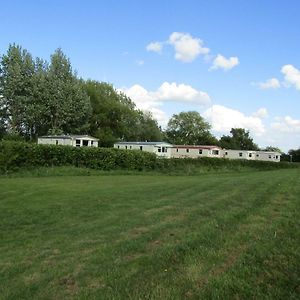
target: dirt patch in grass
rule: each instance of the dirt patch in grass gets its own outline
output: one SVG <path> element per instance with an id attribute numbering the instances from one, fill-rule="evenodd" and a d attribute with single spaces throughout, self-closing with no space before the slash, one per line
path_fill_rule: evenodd
<path id="1" fill-rule="evenodd" d="M 178 221 L 182 221 L 186 218 L 186 214 L 184 213 L 177 213 L 175 214 L 166 216 L 161 222 L 161 224 L 169 223 L 173 223 Z"/>
<path id="2" fill-rule="evenodd" d="M 107 287 L 106 286 L 102 279 L 100 278 L 92 278 L 88 281 L 87 285 L 89 289 L 95 290 L 103 288 Z"/>
<path id="3" fill-rule="evenodd" d="M 132 229 L 128 232 L 127 232 L 126 236 L 133 238 L 135 238 L 139 236 L 149 232 L 149 228 L 145 227 L 136 227 Z"/>
<path id="4" fill-rule="evenodd" d="M 75 295 L 79 290 L 78 286 L 73 276 L 65 276 L 59 279 L 59 285 L 65 288 L 70 294 Z"/>

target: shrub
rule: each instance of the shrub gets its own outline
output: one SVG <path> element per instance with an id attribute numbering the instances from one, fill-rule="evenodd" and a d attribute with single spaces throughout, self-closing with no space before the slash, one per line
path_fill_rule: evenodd
<path id="1" fill-rule="evenodd" d="M 2 141 L 0 144 L 0 169 L 2 173 L 4 172 L 16 170 L 20 168 L 25 168 L 47 166 L 66 166 L 70 165 L 78 167 L 86 167 L 94 169 L 107 170 L 123 169 L 134 170 L 154 169 L 156 158 L 154 154 L 138 151 L 129 151 L 107 148 L 87 148 L 89 147 L 80 148 L 69 146 L 47 145 L 40 145 L 21 142 Z"/>
<path id="2" fill-rule="evenodd" d="M 176 158 L 168 159 L 158 158 L 155 154 L 136 150 L 123 150 L 111 148 L 97 148 L 83 147 L 79 148 L 70 146 L 48 145 L 40 145 L 23 142 L 5 141 L 0 141 L 0 172 L 5 173 L 9 171 L 14 171 L 20 168 L 46 167 L 57 166 L 68 166 L 83 167 L 102 170 L 153 170 L 166 173 L 187 174 L 194 174 L 201 173 L 212 170 L 225 171 L 237 171 L 250 169 L 255 170 L 268 170 L 286 168 L 299 167 L 299 164 L 292 164 L 285 162 L 279 162 L 281 163 L 248 160 L 233 160 L 222 158 L 209 158 L 207 157 L 195 159 L 189 158 Z"/>

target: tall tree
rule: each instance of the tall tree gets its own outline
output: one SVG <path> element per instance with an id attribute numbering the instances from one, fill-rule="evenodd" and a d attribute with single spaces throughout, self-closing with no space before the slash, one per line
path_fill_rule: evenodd
<path id="1" fill-rule="evenodd" d="M 132 100 L 123 93 L 118 91 L 111 85 L 107 83 L 88 80 L 85 84 L 85 88 L 90 98 L 92 110 L 92 113 L 90 121 L 90 133 L 99 138 L 101 146 L 111 146 L 118 140 L 130 141 L 145 140 L 151 140 L 160 139 L 161 132 L 156 122 L 150 113 L 146 113 L 136 109 L 136 107 Z"/>
<path id="2" fill-rule="evenodd" d="M 139 117 L 137 126 L 138 130 L 137 136 L 136 140 L 141 141 L 161 141 L 162 139 L 162 132 L 156 120 L 155 120 L 150 112 L 145 112 L 139 111 Z"/>
<path id="3" fill-rule="evenodd" d="M 296 162 L 300 162 L 300 148 L 298 149 L 292 149 L 288 151 L 289 161 Z"/>
<path id="4" fill-rule="evenodd" d="M 205 145 L 217 143 L 217 140 L 213 137 L 209 131 L 211 127 L 209 123 L 204 120 L 198 112 L 194 111 L 190 111 L 188 112 L 182 112 L 178 114 L 174 114 L 169 121 L 167 126 L 166 133 L 167 138 L 170 143 L 177 144 L 201 144 Z"/>
<path id="5" fill-rule="evenodd" d="M 117 139 L 128 139 L 133 128 L 138 114 L 134 110 L 134 104 L 124 95 L 117 92 L 111 84 L 89 80 L 85 84 L 85 88 L 87 93 L 90 98 L 92 112 L 90 120 L 90 133 L 100 139 L 99 144 L 102 146 L 111 146 Z"/>
<path id="6" fill-rule="evenodd" d="M 93 81 L 85 82 L 79 79 L 73 70 L 70 61 L 61 49 L 57 49 L 51 57 L 50 63 L 38 58 L 34 60 L 28 51 L 17 45 L 10 45 L 7 53 L 1 57 L 0 66 L 0 137 L 7 133 L 19 135 L 23 137 L 32 139 L 44 134 L 73 133 L 90 133 L 99 137 L 101 146 L 110 146 L 117 140 L 155 140 L 160 139 L 161 131 L 151 114 L 137 110 L 130 98 L 118 91 L 110 84 Z"/>
<path id="7" fill-rule="evenodd" d="M 88 121 L 90 113 L 90 103 L 89 98 L 83 87 L 83 82 L 81 82 L 73 71 L 69 60 L 62 51 L 61 49 L 57 49 L 51 57 L 51 60 L 47 74 L 47 80 L 48 84 L 47 88 L 48 96 L 46 106 L 49 116 L 49 122 L 50 124 L 49 133 L 82 133 L 88 131 Z"/>
<path id="8" fill-rule="evenodd" d="M 33 87 L 33 78 L 35 69 L 32 57 L 28 51 L 19 46 L 13 44 L 10 45 L 6 54 L 1 57 L 0 70 L 0 96 L 1 94 L 0 103 L 1 115 L 2 123 L 5 123 L 8 131 L 14 134 L 20 134 L 25 135 L 30 131 L 25 117 L 27 113 L 25 109 L 33 103 L 32 93 Z"/>
<path id="9" fill-rule="evenodd" d="M 219 142 L 219 143 L 221 147 L 226 149 L 241 150 L 259 150 L 258 146 L 254 143 L 252 138 L 250 136 L 250 132 L 242 128 L 232 128 L 230 132 L 232 136 L 222 136 Z"/>
<path id="10" fill-rule="evenodd" d="M 34 60 L 28 51 L 14 44 L 9 46 L 7 53 L 1 57 L 0 68 L 0 127 L 11 134 L 18 134 L 28 138 L 35 138 L 36 136 L 48 133 L 82 133 L 87 132 L 90 109 L 90 102 L 81 82 L 73 71 L 69 60 L 59 48 L 52 56 L 50 64 L 40 59 Z"/>

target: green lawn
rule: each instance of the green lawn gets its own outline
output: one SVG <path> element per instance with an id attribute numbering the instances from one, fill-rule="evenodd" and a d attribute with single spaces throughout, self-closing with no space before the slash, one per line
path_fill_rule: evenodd
<path id="1" fill-rule="evenodd" d="M 196 176 L 130 175 L 70 176 L 0 178 L 0 299 L 300 299 L 300 169 L 261 172 L 212 174 Z"/>

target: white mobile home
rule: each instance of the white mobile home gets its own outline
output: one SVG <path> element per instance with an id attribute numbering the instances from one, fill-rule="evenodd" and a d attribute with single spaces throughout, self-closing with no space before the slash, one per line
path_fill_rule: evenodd
<path id="1" fill-rule="evenodd" d="M 149 152 L 154 153 L 158 156 L 161 157 L 170 158 L 171 156 L 171 150 L 173 146 L 171 144 L 164 142 L 119 142 L 114 144 L 114 148 L 120 149 L 131 150 L 137 150 Z"/>
<path id="2" fill-rule="evenodd" d="M 80 147 L 84 146 L 91 147 L 98 147 L 98 142 L 99 140 L 93 137 L 86 135 L 51 135 L 47 136 L 43 136 L 38 138 L 38 144 L 59 145 L 66 145 Z"/>
<path id="3" fill-rule="evenodd" d="M 256 158 L 256 151 L 246 150 L 237 150 L 226 149 L 222 150 L 222 157 L 232 159 L 238 159 L 255 160 Z"/>
<path id="4" fill-rule="evenodd" d="M 222 157 L 232 159 L 241 159 L 252 160 L 267 161 L 280 162 L 280 153 L 278 152 L 255 151 L 245 150 L 239 150 L 223 149 L 222 152 L 223 153 Z"/>
<path id="5" fill-rule="evenodd" d="M 262 161 L 267 161 L 280 162 L 280 155 L 282 155 L 278 152 L 260 151 L 256 151 L 256 158 L 254 159 Z"/>
<path id="6" fill-rule="evenodd" d="M 188 158 L 209 157 L 221 157 L 221 153 L 222 149 L 220 147 L 216 146 L 196 145 L 174 145 L 172 149 L 172 157 L 177 158 Z"/>

